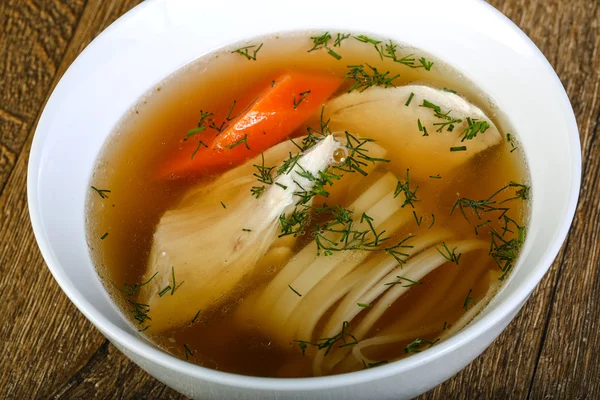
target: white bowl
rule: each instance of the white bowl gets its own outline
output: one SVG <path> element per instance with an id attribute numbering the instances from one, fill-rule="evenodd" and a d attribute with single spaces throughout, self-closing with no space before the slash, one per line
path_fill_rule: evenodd
<path id="1" fill-rule="evenodd" d="M 567 233 L 576 207 L 580 183 L 581 155 L 578 131 L 570 103 L 560 82 L 542 53 L 512 22 L 483 1 L 422 0 L 418 1 L 379 0 L 376 13 L 340 0 L 307 0 L 291 2 L 276 0 L 223 0 L 207 2 L 194 0 L 147 0 L 118 20 L 90 44 L 67 71 L 50 98 L 36 130 L 29 163 L 28 190 L 29 207 L 35 235 L 44 258 L 59 285 L 86 317 L 128 357 L 162 382 L 193 398 L 308 398 L 314 396 L 336 398 L 408 398 L 428 390 L 459 371 L 483 351 L 511 321 L 553 261 Z M 532 183 L 532 211 L 527 240 L 514 273 L 485 311 L 463 331 L 437 346 L 406 359 L 370 370 L 329 377 L 294 379 L 259 378 L 236 375 L 203 368 L 178 359 L 148 344 L 122 317 L 105 292 L 91 263 L 84 230 L 84 201 L 94 163 L 102 145 L 120 118 L 145 92 L 180 67 L 202 55 L 233 42 L 271 33 L 302 30 L 322 30 L 372 33 L 421 48 L 458 69 L 491 96 L 517 131 L 530 168 Z"/>

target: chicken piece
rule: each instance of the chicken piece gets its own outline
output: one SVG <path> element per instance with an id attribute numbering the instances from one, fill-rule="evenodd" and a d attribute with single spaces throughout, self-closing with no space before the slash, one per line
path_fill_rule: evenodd
<path id="1" fill-rule="evenodd" d="M 431 175 L 442 174 L 464 163 L 475 155 L 502 142 L 503 137 L 494 123 L 480 109 L 456 94 L 420 85 L 410 85 L 394 88 L 371 87 L 363 92 L 355 91 L 340 96 L 327 104 L 325 110 L 325 120 L 330 119 L 330 128 L 335 131 L 343 130 L 374 139 L 386 149 L 395 149 L 404 167 L 411 169 L 411 176 L 424 179 Z M 460 150 L 464 146 L 467 150 Z"/>
<path id="2" fill-rule="evenodd" d="M 261 164 L 261 156 L 223 175 L 210 185 L 192 189 L 177 207 L 165 213 L 157 226 L 144 280 L 157 275 L 140 294 L 139 302 L 148 305 L 148 315 L 151 319 L 149 330 L 155 332 L 179 326 L 192 318 L 197 310 L 213 307 L 221 303 L 265 254 L 278 238 L 280 215 L 292 213 L 298 200 L 299 189 L 310 191 L 315 182 L 296 173 L 301 171 L 316 176 L 334 162 L 334 152 L 343 146 L 332 136 L 328 136 L 307 151 L 284 173 L 274 178 L 274 182 L 256 199 L 251 196 L 250 187 L 257 184 L 256 177 L 252 176 L 252 164 Z M 273 165 L 286 159 L 294 145 L 286 142 L 269 149 L 264 155 L 266 161 Z"/>

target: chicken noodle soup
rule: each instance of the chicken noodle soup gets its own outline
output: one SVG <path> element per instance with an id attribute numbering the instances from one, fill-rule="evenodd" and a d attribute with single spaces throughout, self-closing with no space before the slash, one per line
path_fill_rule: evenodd
<path id="1" fill-rule="evenodd" d="M 99 274 L 115 302 L 139 332 L 165 351 L 199 365 L 234 373 L 271 377 L 303 377 L 336 374 L 376 367 L 425 350 L 462 329 L 483 309 L 513 268 L 526 236 L 529 191 L 527 170 L 516 138 L 494 105 L 459 73 L 423 52 L 381 39 L 356 34 L 322 33 L 263 38 L 208 55 L 178 71 L 141 99 L 123 119 L 104 147 L 92 177 L 87 203 L 88 242 Z"/>

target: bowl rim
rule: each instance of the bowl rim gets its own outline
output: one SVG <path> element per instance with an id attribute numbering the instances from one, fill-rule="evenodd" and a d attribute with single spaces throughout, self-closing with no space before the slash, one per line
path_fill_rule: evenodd
<path id="1" fill-rule="evenodd" d="M 67 70 L 50 97 L 37 125 L 31 148 L 28 166 L 27 189 L 29 211 L 34 234 L 42 255 L 56 282 L 75 305 L 104 335 L 143 358 L 174 372 L 228 386 L 241 388 L 289 391 L 301 390 L 306 391 L 328 389 L 385 378 L 433 361 L 472 340 L 498 324 L 522 305 L 551 266 L 567 235 L 577 207 L 581 181 L 581 151 L 579 133 L 573 110 L 563 85 L 548 61 L 536 45 L 509 19 L 488 3 L 477 0 L 463 0 L 463 2 L 482 7 L 517 34 L 542 63 L 553 79 L 553 90 L 560 99 L 561 107 L 568 115 L 568 138 L 573 150 L 573 169 L 570 177 L 572 184 L 566 211 L 547 251 L 539 262 L 544 268 L 539 268 L 524 281 L 519 283 L 513 295 L 499 304 L 496 309 L 478 319 L 453 336 L 431 349 L 401 360 L 377 368 L 333 376 L 302 378 L 271 378 L 247 376 L 214 370 L 183 361 L 153 346 L 140 337 L 136 337 L 110 321 L 88 301 L 60 270 L 59 261 L 55 258 L 43 228 L 38 202 L 38 173 L 43 147 L 39 128 L 48 117 L 47 108 L 61 82 L 67 79 L 78 64 L 78 59 L 90 52 L 104 40 L 147 7 L 154 7 L 168 0 L 146 0 L 123 15 L 106 29 L 90 43 Z"/>

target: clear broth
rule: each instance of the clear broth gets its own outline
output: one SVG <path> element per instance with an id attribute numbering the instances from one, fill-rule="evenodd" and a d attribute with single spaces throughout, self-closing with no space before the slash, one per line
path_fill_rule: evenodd
<path id="1" fill-rule="evenodd" d="M 140 283 L 146 269 L 154 231 L 163 213 L 175 205 L 190 186 L 190 181 L 156 181 L 153 177 L 154 166 L 179 144 L 184 134 L 198 122 L 199 110 L 226 109 L 235 98 L 261 82 L 268 82 L 275 73 L 284 69 L 327 70 L 344 77 L 348 65 L 367 63 L 381 70 L 401 75 L 394 83 L 399 86 L 418 82 L 436 88 L 452 88 L 484 111 L 505 135 L 509 128 L 498 111 L 484 94 L 453 69 L 436 60 L 431 71 L 410 68 L 380 58 L 371 45 L 352 39 L 346 40 L 338 51 L 344 58 L 338 61 L 323 50 L 306 52 L 313 46 L 308 34 L 266 38 L 255 62 L 225 49 L 199 59 L 174 74 L 156 87 L 134 106 L 111 135 L 100 155 L 90 183 L 97 188 L 110 189 L 107 199 L 90 190 L 87 201 L 88 242 L 98 272 L 110 294 L 125 315 L 132 320 L 127 295 L 121 290 L 127 284 Z M 173 355 L 210 368 L 246 375 L 274 377 L 296 377 L 311 376 L 311 360 L 300 352 L 297 343 L 281 346 L 274 344 L 269 336 L 246 327 L 232 324 L 233 313 L 253 289 L 271 278 L 271 274 L 248 284 L 248 290 L 233 297 L 216 309 L 203 311 L 194 322 L 158 334 L 146 335 L 149 340 Z M 449 215 L 457 197 L 485 198 L 510 181 L 528 183 L 528 174 L 522 153 L 505 141 L 474 157 L 451 176 L 419 182 L 419 197 L 422 207 L 435 213 L 437 227 L 451 226 L 459 239 L 475 237 L 474 228 L 459 212 Z M 451 326 L 464 312 L 464 300 L 468 290 L 475 301 L 479 301 L 488 289 L 483 280 L 475 282 L 488 271 L 499 271 L 491 257 L 479 264 L 479 253 L 465 255 L 460 264 L 469 265 L 468 272 L 457 271 L 457 266 L 449 262 L 425 277 L 422 284 L 413 287 L 393 305 L 377 323 L 370 335 L 399 319 L 412 320 L 415 327 L 439 324 L 440 329 L 426 339 L 433 340 L 446 325 Z M 527 221 L 527 202 L 514 202 L 508 215 L 524 227 Z M 405 343 L 372 354 L 377 359 L 394 359 L 405 356 Z M 392 162 L 384 167 L 401 178 L 409 166 L 394 156 L 394 148 L 388 148 Z M 421 227 L 413 223 L 397 232 L 399 236 L 426 231 L 432 222 L 430 215 L 424 214 Z M 432 299 L 445 306 L 437 308 L 437 312 L 419 315 L 419 306 Z M 432 60 L 429 56 L 413 49 L 400 48 L 402 54 L 414 53 L 417 59 L 423 55 Z M 477 238 L 490 241 L 490 233 L 482 227 Z M 455 287 L 449 295 L 443 289 L 450 280 Z M 501 229 L 500 222 L 492 218 L 494 227 Z M 295 248 L 300 248 L 307 240 L 299 240 Z M 187 356 L 184 344 L 193 351 Z"/>

